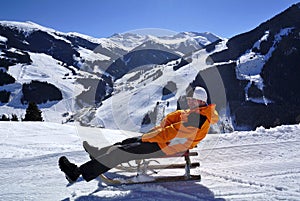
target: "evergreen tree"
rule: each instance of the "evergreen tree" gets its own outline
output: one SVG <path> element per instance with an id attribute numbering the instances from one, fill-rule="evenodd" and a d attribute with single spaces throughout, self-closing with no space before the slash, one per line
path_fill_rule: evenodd
<path id="1" fill-rule="evenodd" d="M 24 117 L 23 121 L 43 121 L 42 114 L 41 109 L 40 111 L 36 103 L 34 102 L 30 102 L 26 110 L 25 119 Z"/>
<path id="2" fill-rule="evenodd" d="M 9 121 L 10 119 L 6 116 L 8 115 L 3 114 L 0 120 L 3 121 Z"/>
<path id="3" fill-rule="evenodd" d="M 12 114 L 11 122 L 12 121 L 19 121 L 17 115 L 16 114 Z"/>

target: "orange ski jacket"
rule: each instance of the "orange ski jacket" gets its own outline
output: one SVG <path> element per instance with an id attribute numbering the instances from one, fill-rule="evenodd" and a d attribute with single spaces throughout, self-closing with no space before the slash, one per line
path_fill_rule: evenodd
<path id="1" fill-rule="evenodd" d="M 142 139 L 143 142 L 156 142 L 160 147 L 162 151 L 168 155 L 171 155 L 176 153 L 185 151 L 193 148 L 203 139 L 204 139 L 209 130 L 211 124 L 218 122 L 218 114 L 215 108 L 215 104 L 210 104 L 210 105 L 193 109 L 183 110 L 178 110 L 167 115 L 162 121 L 160 125 L 155 127 L 147 133 L 143 134 Z"/>

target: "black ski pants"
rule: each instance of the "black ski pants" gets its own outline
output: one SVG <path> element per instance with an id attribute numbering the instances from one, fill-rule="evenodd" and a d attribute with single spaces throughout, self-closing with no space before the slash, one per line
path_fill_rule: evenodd
<path id="1" fill-rule="evenodd" d="M 92 159 L 79 167 L 83 178 L 87 181 L 94 179 L 101 174 L 106 172 L 112 168 L 122 163 L 127 162 L 133 160 L 145 159 L 150 158 L 165 156 L 165 153 L 162 151 L 157 143 L 142 142 L 141 137 L 136 137 L 132 138 L 129 138 L 123 141 L 107 147 L 98 150 L 94 150 L 92 154 Z"/>

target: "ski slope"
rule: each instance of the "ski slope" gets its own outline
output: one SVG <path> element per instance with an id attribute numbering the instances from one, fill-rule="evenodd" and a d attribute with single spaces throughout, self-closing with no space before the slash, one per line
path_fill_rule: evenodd
<path id="1" fill-rule="evenodd" d="M 235 132 L 228 134 L 210 134 L 200 144 L 197 149 L 199 153 L 198 159 L 201 163 L 201 167 L 193 171 L 202 175 L 202 182 L 183 182 L 113 186 L 107 186 L 99 180 L 94 180 L 88 183 L 82 180 L 72 185 L 68 186 L 63 174 L 57 166 L 57 161 L 60 156 L 65 155 L 79 164 L 88 160 L 88 156 L 83 150 L 81 144 L 82 140 L 92 139 L 101 146 L 130 136 L 137 135 L 137 133 L 97 128 L 89 128 L 72 125 L 64 125 L 55 123 L 39 122 L 0 122 L 1 137 L 0 144 L 0 153 L 1 157 L 0 164 L 0 200 L 52 200 L 81 200 L 162 200 L 219 200 L 300 200 L 300 153 L 299 149 L 300 141 L 300 125 L 290 125 L 267 129 L 261 127 L 254 131 L 240 132 Z M 170 170 L 158 174 L 174 174 Z M 114 174 L 115 169 L 110 172 Z"/>

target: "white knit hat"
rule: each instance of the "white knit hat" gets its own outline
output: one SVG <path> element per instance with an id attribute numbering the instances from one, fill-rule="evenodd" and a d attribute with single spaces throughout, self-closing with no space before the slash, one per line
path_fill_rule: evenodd
<path id="1" fill-rule="evenodd" d="M 197 87 L 194 89 L 193 98 L 207 102 L 207 93 L 205 89 L 201 87 Z"/>

